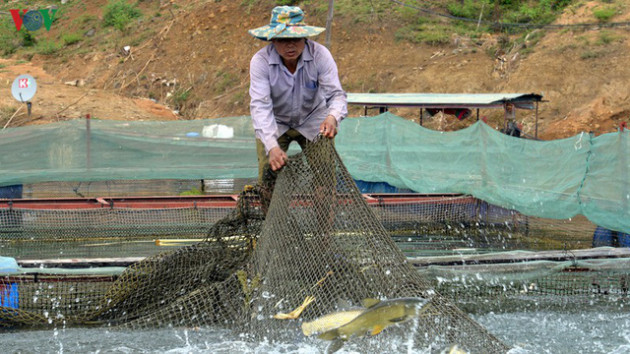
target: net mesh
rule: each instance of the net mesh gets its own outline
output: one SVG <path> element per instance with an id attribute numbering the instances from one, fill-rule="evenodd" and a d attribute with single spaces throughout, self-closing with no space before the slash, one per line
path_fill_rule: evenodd
<path id="1" fill-rule="evenodd" d="M 416 346 L 438 348 L 454 344 L 469 351 L 486 353 L 505 352 L 507 347 L 461 311 L 450 301 L 436 292 L 430 280 L 413 268 L 364 200 L 329 140 L 324 139 L 307 146 L 304 152 L 293 156 L 278 177 L 273 196 L 269 201 L 273 183 L 265 184 L 243 195 L 237 208 L 213 226 L 206 241 L 147 258 L 128 267 L 92 307 L 81 311 L 60 306 L 42 313 L 17 306 L 0 306 L 0 324 L 14 327 L 58 324 L 62 322 L 66 325 L 106 324 L 137 328 L 172 325 L 177 326 L 219 325 L 240 330 L 260 339 L 279 340 L 300 335 L 300 324 L 340 311 L 342 302 L 357 307 L 366 298 L 395 299 L 408 297 L 427 299 L 422 314 L 413 320 L 414 331 L 404 325 L 388 329 L 383 335 L 356 341 L 368 350 L 377 348 L 387 336 L 412 334 Z M 278 314 L 289 313 L 309 298 L 315 299 L 294 319 L 278 319 Z"/>
<path id="2" fill-rule="evenodd" d="M 59 204 L 43 200 L 44 206 L 11 206 L 0 201 L 0 251 L 2 255 L 22 260 L 79 257 L 141 257 L 153 255 L 173 247 L 191 244 L 202 240 L 213 225 L 230 213 L 237 203 L 230 197 L 221 196 L 219 205 L 201 201 L 193 206 L 195 199 L 186 201 L 188 206 L 167 207 L 158 202 L 152 207 L 128 207 L 125 202 L 112 202 L 112 206 L 100 204 L 93 199 L 82 199 L 71 208 L 51 209 Z M 406 256 L 413 257 L 444 254 L 514 250 L 549 250 L 590 248 L 594 243 L 595 225 L 583 217 L 561 220 L 541 218 L 524 215 L 515 211 L 492 205 L 470 196 L 454 195 L 401 195 L 379 196 L 365 195 L 369 207 L 374 215 L 385 228 Z M 101 206 L 94 209 L 94 203 Z"/>
<path id="3" fill-rule="evenodd" d="M 375 117 L 348 118 L 343 120 L 335 144 L 347 168 L 355 179 L 367 182 L 384 182 L 397 188 L 412 190 L 419 193 L 465 193 L 488 202 L 532 216 L 561 219 L 583 215 L 596 224 L 611 230 L 630 233 L 629 185 L 630 163 L 626 153 L 630 150 L 630 131 L 626 130 L 602 135 L 581 134 L 562 140 L 536 141 L 508 136 L 480 121 L 465 129 L 453 132 L 432 131 L 388 112 Z M 73 192 L 79 196 L 98 192 L 97 198 L 103 196 L 117 183 L 102 182 L 115 180 L 216 179 L 255 178 L 257 174 L 254 130 L 249 116 L 200 120 L 165 122 L 138 122 L 95 120 L 78 120 L 26 127 L 10 128 L 0 131 L 0 150 L 7 153 L 0 154 L 0 196 L 4 186 L 24 185 L 27 196 L 29 183 L 83 181 Z M 219 127 L 225 129 L 230 134 L 218 134 Z"/>

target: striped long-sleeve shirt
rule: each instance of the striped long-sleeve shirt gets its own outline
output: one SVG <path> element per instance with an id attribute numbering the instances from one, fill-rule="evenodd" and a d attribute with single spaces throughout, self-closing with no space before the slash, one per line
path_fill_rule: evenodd
<path id="1" fill-rule="evenodd" d="M 328 115 L 334 116 L 338 124 L 347 114 L 347 97 L 341 86 L 335 61 L 326 47 L 308 39 L 298 62 L 296 70 L 293 74 L 285 67 L 280 56 L 271 43 L 253 55 L 250 65 L 250 109 L 256 137 L 262 141 L 267 152 L 278 145 L 277 139 L 291 128 L 295 129 L 308 139 L 313 140 L 319 132 L 320 125 Z"/>

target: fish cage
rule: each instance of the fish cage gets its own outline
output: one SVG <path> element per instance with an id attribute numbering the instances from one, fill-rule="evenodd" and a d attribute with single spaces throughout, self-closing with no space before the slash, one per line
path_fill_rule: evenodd
<path id="1" fill-rule="evenodd" d="M 237 205 L 239 194 L 221 195 L 207 195 L 51 198 L 0 199 L 0 248 L 2 255 L 22 259 L 83 257 L 112 257 L 149 256 L 170 248 L 194 243 L 204 239 L 213 225 L 231 212 Z M 575 218 L 571 220 L 558 220 L 527 216 L 519 212 L 490 204 L 471 196 L 452 194 L 434 194 L 391 193 L 387 194 L 363 194 L 363 198 L 380 222 L 407 256 L 425 256 L 517 250 L 542 250 L 587 248 L 592 246 L 592 237 L 596 226 L 584 218 Z M 258 201 L 253 201 L 253 205 L 261 206 Z"/>
<path id="2" fill-rule="evenodd" d="M 548 311 L 563 312 L 578 312 L 585 308 L 597 307 L 611 309 L 621 309 L 630 304 L 629 290 L 630 284 L 630 249 L 603 247 L 569 252 L 550 251 L 536 252 L 517 251 L 485 254 L 430 257 L 410 257 L 409 261 L 415 266 L 419 273 L 430 279 L 435 290 L 452 301 L 465 312 L 475 314 Z M 8 310 L 40 317 L 36 320 L 63 321 L 64 316 L 76 316 L 97 309 L 108 292 L 127 267 L 142 260 L 143 256 L 123 258 L 97 258 L 18 261 L 13 268 L 2 267 L 0 262 L 0 306 Z"/>
<path id="3" fill-rule="evenodd" d="M 324 139 L 289 157 L 272 197 L 264 185 L 255 186 L 258 196 L 245 192 L 255 172 L 254 138 L 249 119 L 180 122 L 182 126 L 100 122 L 71 122 L 41 129 L 27 128 L 4 132 L 1 145 L 15 153 L 1 156 L 0 186 L 20 184 L 20 197 L 0 200 L 0 254 L 11 259 L 0 267 L 0 327 L 13 328 L 108 325 L 139 329 L 159 325 L 192 328 L 215 323 L 259 338 L 295 338 L 295 322 L 274 321 L 276 314 L 290 315 L 302 306 L 307 307 L 300 320 L 310 321 L 331 314 L 340 299 L 356 305 L 366 298 L 422 297 L 431 301 L 413 341 L 423 347 L 429 337 L 437 339 L 441 348 L 453 340 L 471 352 L 506 353 L 507 346 L 468 314 L 553 308 L 562 311 L 581 311 L 595 302 L 617 313 L 627 300 L 628 256 L 625 248 L 592 248 L 607 244 L 627 245 L 627 197 L 627 133 L 596 137 L 583 134 L 563 141 L 540 142 L 506 136 L 479 122 L 466 131 L 437 134 L 386 113 L 378 117 L 345 120 L 334 148 Z M 355 181 L 383 181 L 424 194 L 360 194 Z M 235 126 L 233 139 L 187 136 L 212 122 Z M 377 352 L 368 340 L 360 352 Z M 384 142 L 376 145 L 365 136 Z M 225 181 L 201 179 L 234 178 Z"/>
<path id="4" fill-rule="evenodd" d="M 540 304 L 543 298 L 565 299 L 580 298 L 585 300 L 618 298 L 626 299 L 629 279 L 630 250 L 622 248 L 592 248 L 595 225 L 582 216 L 567 221 L 528 216 L 515 211 L 490 204 L 471 196 L 454 194 L 372 193 L 361 196 L 411 264 L 433 281 L 434 288 L 461 306 L 475 311 L 505 309 L 505 304 L 526 299 Z M 27 198 L 0 201 L 0 250 L 3 256 L 16 258 L 16 268 L 0 277 L 0 293 L 3 306 L 33 310 L 37 313 L 49 313 L 51 306 L 70 310 L 94 306 L 125 268 L 148 257 L 207 240 L 209 229 L 236 208 L 241 194 L 224 194 L 163 196 L 144 196 L 71 198 L 71 184 L 47 184 L 45 189 L 53 185 L 58 188 L 56 194 L 48 191 L 48 198 L 37 198 L 39 185 L 26 186 Z M 136 187 L 136 192 L 152 188 L 151 184 L 135 182 L 119 182 L 108 185 L 113 194 L 131 184 Z M 200 181 L 168 181 L 158 185 L 194 187 Z M 261 202 L 254 197 L 249 202 L 260 212 Z M 101 192 L 106 184 L 102 183 L 91 190 Z"/>

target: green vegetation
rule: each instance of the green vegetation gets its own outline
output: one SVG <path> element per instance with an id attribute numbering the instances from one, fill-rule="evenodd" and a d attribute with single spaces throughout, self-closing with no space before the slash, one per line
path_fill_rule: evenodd
<path id="1" fill-rule="evenodd" d="M 219 93 L 223 93 L 229 88 L 235 85 L 238 81 L 238 76 L 228 72 L 219 71 L 216 75 L 216 79 L 214 87 L 215 91 Z"/>
<path id="2" fill-rule="evenodd" d="M 595 51 L 587 50 L 582 53 L 581 52 L 580 59 L 584 60 L 593 59 L 595 59 L 604 56 L 605 52 L 601 51 Z"/>
<path id="3" fill-rule="evenodd" d="M 615 7 L 609 6 L 607 7 L 600 8 L 598 7 L 593 9 L 593 15 L 596 17 L 599 22 L 609 22 L 612 17 L 617 14 L 617 10 Z"/>
<path id="4" fill-rule="evenodd" d="M 55 42 L 55 41 L 47 39 L 43 39 L 43 40 L 38 41 L 34 48 L 36 53 L 44 55 L 52 55 L 57 53 L 63 46 L 63 44 Z"/>
<path id="5" fill-rule="evenodd" d="M 424 23 L 414 25 L 410 25 L 400 28 L 395 34 L 395 38 L 398 40 L 404 39 L 416 43 L 426 43 L 432 45 L 446 44 L 450 42 L 452 30 L 447 26 L 438 24 Z"/>
<path id="6" fill-rule="evenodd" d="M 187 89 L 184 89 L 180 87 L 173 93 L 172 98 L 173 105 L 174 105 L 176 109 L 181 110 L 189 99 L 191 94 L 191 88 Z"/>
<path id="7" fill-rule="evenodd" d="M 22 43 L 19 33 L 15 31 L 12 21 L 8 20 L 2 20 L 0 23 L 0 55 L 5 56 L 13 54 Z"/>
<path id="8" fill-rule="evenodd" d="M 606 45 L 615 42 L 623 41 L 624 37 L 607 30 L 603 30 L 599 33 L 599 37 L 595 44 L 602 45 Z"/>
<path id="9" fill-rule="evenodd" d="M 548 24 L 554 21 L 563 10 L 577 1 L 573 0 L 450 0 L 446 1 L 404 0 L 405 6 L 401 6 L 385 0 L 336 0 L 335 5 L 335 15 L 343 16 L 357 24 L 362 23 L 378 24 L 381 20 L 399 19 L 397 28 L 395 28 L 395 39 L 434 45 L 449 43 L 454 35 L 477 38 L 484 32 L 497 33 L 529 33 L 531 28 L 516 26 L 505 26 L 501 23 L 510 23 L 540 25 Z M 304 1 L 299 4 L 304 7 L 310 16 L 317 15 L 322 19 L 327 9 L 327 2 Z M 531 48 L 545 33 L 540 33 L 528 39 L 526 48 Z M 439 14 L 463 18 L 461 20 L 447 19 Z M 241 0 L 249 6 L 257 0 Z"/>
<path id="10" fill-rule="evenodd" d="M 192 187 L 190 190 L 184 191 L 179 194 L 180 196 L 193 195 L 202 195 L 204 194 L 202 191 L 195 187 Z"/>
<path id="11" fill-rule="evenodd" d="M 30 47 L 35 45 L 37 42 L 35 38 L 33 36 L 29 31 L 24 30 L 19 32 L 22 39 L 22 46 L 26 47 Z"/>
<path id="12" fill-rule="evenodd" d="M 125 0 L 111 0 L 105 8 L 103 19 L 103 26 L 110 26 L 115 28 L 122 32 L 126 32 L 130 24 L 133 20 L 142 16 L 141 10 L 137 8 L 137 5 L 131 5 Z"/>
<path id="13" fill-rule="evenodd" d="M 543 0 L 539 1 L 519 0 L 483 0 L 479 1 L 467 0 L 461 1 L 451 1 L 447 6 L 449 13 L 455 16 L 466 18 L 472 20 L 480 20 L 493 22 L 516 23 L 547 24 L 553 21 L 559 13 L 573 1 L 567 0 Z"/>
<path id="14" fill-rule="evenodd" d="M 300 2 L 299 0 L 277 0 L 275 1 L 277 5 L 278 6 L 298 6 Z"/>
<path id="15" fill-rule="evenodd" d="M 394 15 L 400 15 L 400 10 L 406 8 L 402 8 L 388 1 L 360 0 L 351 0 L 339 1 L 339 0 L 335 2 L 335 15 L 341 15 L 353 20 L 356 23 L 372 23 L 375 21 L 379 21 L 385 17 L 391 17 Z M 316 11 L 323 14 L 327 13 L 328 1 L 321 1 Z M 417 11 L 409 9 L 413 12 L 417 14 Z"/>
<path id="16" fill-rule="evenodd" d="M 4 106 L 0 107 L 0 124 L 4 125 L 10 118 L 16 112 L 17 108 L 9 106 Z"/>
<path id="17" fill-rule="evenodd" d="M 80 42 L 83 38 L 83 37 L 80 33 L 74 32 L 75 33 L 71 33 L 63 34 L 61 39 L 65 44 L 66 45 L 71 45 Z"/>
<path id="18" fill-rule="evenodd" d="M 97 17 L 93 15 L 87 14 L 82 14 L 74 19 L 73 22 L 79 25 L 83 26 L 97 21 Z"/>

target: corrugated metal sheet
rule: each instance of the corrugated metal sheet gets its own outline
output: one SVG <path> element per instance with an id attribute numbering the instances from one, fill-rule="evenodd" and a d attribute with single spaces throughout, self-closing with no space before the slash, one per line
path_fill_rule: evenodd
<path id="1" fill-rule="evenodd" d="M 528 108 L 533 107 L 533 102 L 538 102 L 542 100 L 542 95 L 535 94 L 509 93 L 459 94 L 427 93 L 348 93 L 348 103 L 358 105 L 384 107 L 413 107 L 436 108 L 497 108 L 502 107 L 504 103 L 508 102 L 513 103 L 520 108 Z"/>

